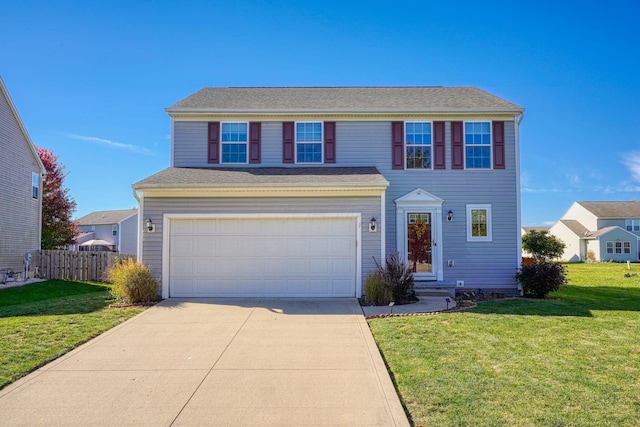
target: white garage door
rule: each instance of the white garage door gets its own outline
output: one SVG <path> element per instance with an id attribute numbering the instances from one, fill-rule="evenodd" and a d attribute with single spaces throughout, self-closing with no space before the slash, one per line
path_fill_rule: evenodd
<path id="1" fill-rule="evenodd" d="M 169 265 L 169 297 L 230 297 L 253 296 L 286 297 L 355 297 L 356 269 L 356 218 L 323 218 L 253 218 L 171 219 L 170 224 Z"/>

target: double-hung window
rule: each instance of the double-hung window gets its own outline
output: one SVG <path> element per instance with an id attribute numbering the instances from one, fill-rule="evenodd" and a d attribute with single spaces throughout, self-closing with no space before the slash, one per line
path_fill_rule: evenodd
<path id="1" fill-rule="evenodd" d="M 118 225 L 114 225 L 116 224 L 112 225 L 112 235 L 115 236 L 117 235 L 118 229 Z"/>
<path id="2" fill-rule="evenodd" d="M 491 122 L 465 122 L 464 136 L 465 146 L 465 165 L 466 169 L 491 169 Z"/>
<path id="3" fill-rule="evenodd" d="M 297 122 L 296 125 L 295 139 L 296 149 L 296 163 L 322 163 L 323 155 L 323 149 L 322 145 L 323 137 L 323 131 L 322 122 Z"/>
<path id="4" fill-rule="evenodd" d="M 606 243 L 606 250 L 607 254 L 630 254 L 631 250 L 631 246 L 630 242 L 626 241 L 625 242 L 619 241 L 612 242 L 611 240 Z"/>
<path id="5" fill-rule="evenodd" d="M 640 231 L 640 220 L 636 219 L 632 220 L 625 220 L 625 224 L 627 232 L 628 231 Z"/>
<path id="6" fill-rule="evenodd" d="M 492 222 L 491 205 L 481 204 L 476 205 L 466 205 L 467 241 L 481 241 L 488 242 L 492 241 Z"/>
<path id="7" fill-rule="evenodd" d="M 429 122 L 407 122 L 405 125 L 405 152 L 406 160 L 405 164 L 407 169 L 430 169 L 432 166 L 432 124 Z"/>
<path id="8" fill-rule="evenodd" d="M 32 173 L 32 198 L 37 200 L 39 196 L 40 176 L 38 173 Z"/>
<path id="9" fill-rule="evenodd" d="M 223 122 L 221 125 L 221 143 L 222 163 L 247 163 L 248 127 L 248 123 L 244 122 Z"/>

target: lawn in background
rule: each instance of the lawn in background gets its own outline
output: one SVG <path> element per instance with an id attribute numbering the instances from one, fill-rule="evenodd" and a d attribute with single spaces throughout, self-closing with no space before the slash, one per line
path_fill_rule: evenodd
<path id="1" fill-rule="evenodd" d="M 0 389 L 21 377 L 129 318 L 141 312 L 143 308 L 109 308 L 109 287 L 104 284 L 70 281 L 53 280 L 0 290 Z"/>
<path id="2" fill-rule="evenodd" d="M 401 317 L 369 320 L 369 324 L 413 424 L 431 426 L 640 426 L 640 276 L 640 265 L 608 264 L 567 264 L 569 284 L 546 300 L 521 299 L 482 303 L 470 311 L 419 317 Z"/>

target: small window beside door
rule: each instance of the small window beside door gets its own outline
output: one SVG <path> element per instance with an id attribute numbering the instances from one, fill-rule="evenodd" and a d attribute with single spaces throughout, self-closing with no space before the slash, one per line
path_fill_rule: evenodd
<path id="1" fill-rule="evenodd" d="M 491 205 L 487 204 L 471 204 L 466 206 L 467 237 L 467 241 L 472 242 L 492 242 L 492 224 Z"/>

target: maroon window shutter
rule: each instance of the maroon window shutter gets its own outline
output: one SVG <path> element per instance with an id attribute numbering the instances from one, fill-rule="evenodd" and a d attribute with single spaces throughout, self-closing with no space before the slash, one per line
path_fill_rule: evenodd
<path id="1" fill-rule="evenodd" d="M 208 163 L 220 163 L 220 122 L 208 122 Z"/>
<path id="2" fill-rule="evenodd" d="M 505 169 L 505 154 L 504 131 L 504 121 L 493 121 L 493 169 Z"/>
<path id="3" fill-rule="evenodd" d="M 434 163 L 434 169 L 445 169 L 446 166 L 445 161 L 445 122 L 441 121 L 434 122 L 434 151 L 433 155 Z"/>
<path id="4" fill-rule="evenodd" d="M 451 121 L 452 145 L 452 169 L 464 169 L 464 152 L 463 129 L 463 122 L 459 121 Z"/>
<path id="5" fill-rule="evenodd" d="M 336 163 L 336 140 L 335 136 L 336 122 L 324 122 L 324 163 Z"/>
<path id="6" fill-rule="evenodd" d="M 404 169 L 404 122 L 400 121 L 393 121 L 392 124 L 392 169 Z"/>
<path id="7" fill-rule="evenodd" d="M 261 163 L 261 122 L 249 122 L 249 163 Z"/>
<path id="8" fill-rule="evenodd" d="M 283 122 L 283 163 L 294 163 L 295 157 L 295 147 L 294 126 L 294 122 Z"/>

